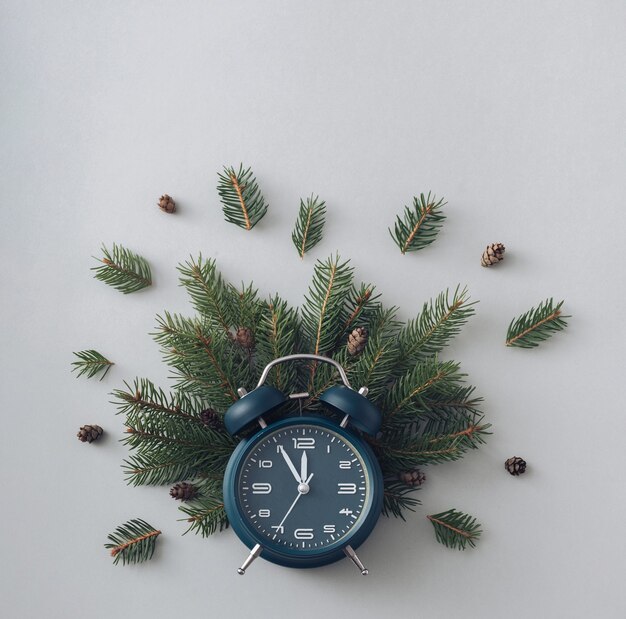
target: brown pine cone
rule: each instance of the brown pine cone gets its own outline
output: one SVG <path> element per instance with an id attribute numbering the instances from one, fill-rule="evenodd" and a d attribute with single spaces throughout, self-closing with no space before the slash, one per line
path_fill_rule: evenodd
<path id="1" fill-rule="evenodd" d="M 398 474 L 398 478 L 400 481 L 408 486 L 417 487 L 421 485 L 425 482 L 426 478 L 425 474 L 419 469 L 412 469 L 414 470 L 405 471 Z"/>
<path id="2" fill-rule="evenodd" d="M 97 440 L 103 433 L 103 429 L 99 426 L 94 424 L 88 425 L 81 426 L 77 434 L 78 439 L 82 442 L 86 442 L 90 443 Z"/>
<path id="3" fill-rule="evenodd" d="M 361 353 L 367 345 L 368 337 L 368 330 L 364 327 L 357 327 L 349 334 L 347 342 L 347 350 L 350 355 L 355 356 Z"/>
<path id="4" fill-rule="evenodd" d="M 234 338 L 235 342 L 243 348 L 249 350 L 253 348 L 255 343 L 254 335 L 250 328 L 244 327 L 239 327 L 236 332 Z"/>
<path id="5" fill-rule="evenodd" d="M 481 262 L 481 266 L 488 267 L 501 261 L 504 257 L 505 250 L 505 246 L 501 243 L 492 243 L 486 247 L 482 255 Z"/>
<path id="6" fill-rule="evenodd" d="M 209 428 L 214 430 L 218 430 L 223 428 L 223 423 L 219 415 L 214 409 L 209 408 L 204 410 L 200 413 L 200 417 L 203 424 Z"/>
<path id="7" fill-rule="evenodd" d="M 197 494 L 197 489 L 194 485 L 187 482 L 182 482 L 174 485 L 170 490 L 170 496 L 176 500 L 187 501 L 194 498 Z"/>
<path id="8" fill-rule="evenodd" d="M 527 464 L 525 460 L 520 457 L 515 456 L 510 458 L 506 460 L 505 465 L 506 470 L 513 476 L 517 476 L 524 473 L 526 469 Z"/>
<path id="9" fill-rule="evenodd" d="M 163 194 L 160 198 L 157 204 L 161 210 L 167 213 L 174 213 L 176 209 L 176 205 L 174 200 L 167 194 Z"/>

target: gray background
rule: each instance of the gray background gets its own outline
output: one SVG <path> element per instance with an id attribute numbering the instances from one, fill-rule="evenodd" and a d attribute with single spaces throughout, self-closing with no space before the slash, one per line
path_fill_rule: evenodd
<path id="1" fill-rule="evenodd" d="M 3 2 L 0 38 L 1 103 L 2 421 L 0 478 L 2 482 L 0 596 L 5 617 L 220 616 L 378 617 L 388 614 L 430 617 L 623 617 L 626 613 L 624 585 L 624 418 L 623 379 L 625 91 L 624 80 L 626 6 L 622 1 L 316 2 Z M 137 374 L 167 385 L 167 372 L 149 335 L 159 310 L 191 311 L 174 271 L 177 262 L 200 251 L 217 259 L 225 275 L 236 282 L 253 279 L 265 295 L 277 290 L 299 305 L 316 260 L 338 250 L 407 318 L 441 288 L 467 282 L 479 312 L 445 356 L 458 359 L 478 387 L 495 433 L 487 446 L 459 463 L 430 467 L 420 509 L 407 522 L 382 520 L 361 552 L 372 573 L 365 581 L 347 561 L 312 572 L 286 570 L 259 561 L 243 580 L 234 571 L 246 553 L 231 531 L 207 540 L 187 535 L 166 489 L 126 487 L 119 465 L 127 450 L 117 441 L 123 426 L 109 401 L 109 392 Z M 253 167 L 271 207 L 264 221 L 250 234 L 224 222 L 215 190 L 217 170 L 240 160 Z M 413 194 L 430 189 L 448 198 L 448 220 L 436 244 L 418 254 L 401 256 L 386 229 Z M 154 287 L 127 297 L 92 279 L 89 269 L 101 243 L 120 242 L 146 256 L 154 267 Z M 502 344 L 509 320 L 549 295 L 565 299 L 572 326 L 535 351 L 507 349 Z M 164 530 L 154 561 L 142 566 L 114 568 L 101 544 L 115 525 L 138 515 Z M 478 548 L 461 554 L 438 545 L 425 515 L 454 506 L 478 516 L 486 529 Z M 324 241 L 301 263 L 289 239 L 300 197 L 319 192 L 329 205 Z M 74 349 L 97 348 L 118 363 L 103 382 L 76 379 L 68 371 Z M 505 242 L 507 261 L 495 269 L 481 269 L 478 259 L 486 243 Z M 89 446 L 75 440 L 78 425 L 99 422 L 107 431 L 106 441 Z M 520 479 L 508 476 L 501 465 L 512 454 L 526 457 L 530 471 Z M 163 191 L 176 197 L 181 213 L 168 217 L 154 206 Z"/>

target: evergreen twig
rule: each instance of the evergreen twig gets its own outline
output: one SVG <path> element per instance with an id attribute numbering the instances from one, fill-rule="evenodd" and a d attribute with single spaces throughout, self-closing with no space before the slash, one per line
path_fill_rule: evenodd
<path id="1" fill-rule="evenodd" d="M 292 241 L 297 250 L 300 257 L 304 259 L 304 254 L 314 247 L 322 238 L 324 223 L 325 223 L 326 209 L 326 203 L 313 194 L 305 201 L 301 199 L 300 204 L 299 212 L 292 235 Z"/>
<path id="2" fill-rule="evenodd" d="M 407 252 L 419 250 L 431 244 L 435 240 L 446 216 L 441 213 L 441 208 L 447 203 L 442 199 L 438 200 L 429 192 L 427 196 L 422 193 L 419 198 L 414 196 L 412 208 L 405 206 L 403 217 L 397 216 L 394 230 L 389 229 L 391 236 L 400 249 L 403 255 Z"/>
<path id="3" fill-rule="evenodd" d="M 434 527 L 437 541 L 450 548 L 464 550 L 468 546 L 475 547 L 476 543 L 482 532 L 480 523 L 475 518 L 470 515 L 460 512 L 455 509 L 451 509 L 434 515 L 427 515 Z"/>
<path id="4" fill-rule="evenodd" d="M 79 359 L 71 364 L 73 367 L 72 372 L 77 371 L 77 378 L 84 375 L 91 378 L 102 372 L 100 380 L 104 378 L 114 363 L 110 361 L 97 351 L 92 349 L 72 353 Z"/>
<path id="5" fill-rule="evenodd" d="M 146 259 L 120 245 L 113 244 L 113 249 L 111 253 L 103 244 L 102 248 L 103 258 L 97 258 L 101 264 L 91 269 L 96 272 L 95 278 L 115 288 L 125 294 L 131 293 L 152 285 L 151 269 Z"/>
<path id="6" fill-rule="evenodd" d="M 392 516 L 401 518 L 405 521 L 404 510 L 415 511 L 415 507 L 421 503 L 418 499 L 411 495 L 419 489 L 410 487 L 398 480 L 394 478 L 390 480 L 385 480 L 384 487 L 383 515 Z"/>
<path id="7" fill-rule="evenodd" d="M 531 348 L 536 347 L 555 333 L 563 330 L 568 326 L 565 319 L 570 317 L 562 314 L 561 310 L 564 300 L 555 305 L 553 299 L 549 298 L 539 304 L 536 308 L 532 308 L 521 316 L 513 319 L 508 327 L 506 345 L 512 347 Z"/>
<path id="8" fill-rule="evenodd" d="M 105 544 L 105 548 L 109 549 L 112 557 L 114 557 L 114 564 L 116 564 L 121 560 L 122 564 L 143 562 L 151 559 L 154 553 L 157 537 L 161 535 L 161 531 L 157 530 L 145 521 L 140 519 L 133 519 L 118 527 L 115 531 L 107 536 L 110 542 Z"/>
<path id="9" fill-rule="evenodd" d="M 194 482 L 198 487 L 199 491 L 198 496 L 194 499 L 179 507 L 180 511 L 186 514 L 186 518 L 181 520 L 188 522 L 189 526 L 185 533 L 192 532 L 199 534 L 203 537 L 211 535 L 217 531 L 221 531 L 228 527 L 228 520 L 225 512 L 221 484 L 215 480 L 208 479 L 198 483 Z"/>
<path id="10" fill-rule="evenodd" d="M 266 213 L 268 206 L 264 199 L 257 182 L 250 168 L 244 169 L 240 163 L 239 171 L 235 171 L 234 167 L 224 167 L 223 173 L 219 173 L 218 192 L 222 202 L 224 215 L 227 221 L 247 230 L 251 230 L 263 217 Z"/>

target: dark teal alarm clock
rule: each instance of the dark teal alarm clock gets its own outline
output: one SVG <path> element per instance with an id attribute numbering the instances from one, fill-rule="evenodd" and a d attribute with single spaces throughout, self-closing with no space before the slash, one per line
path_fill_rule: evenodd
<path id="1" fill-rule="evenodd" d="M 248 393 L 243 389 L 239 390 L 241 398 L 226 411 L 224 420 L 227 431 L 234 436 L 255 422 L 261 427 L 257 432 L 237 446 L 228 463 L 224 480 L 224 503 L 229 522 L 237 535 L 251 552 L 238 571 L 241 575 L 257 557 L 288 567 L 307 568 L 322 566 L 348 556 L 365 576 L 368 572 L 354 551 L 371 533 L 381 513 L 383 501 L 383 480 L 380 466 L 373 452 L 360 436 L 360 431 L 375 436 L 381 425 L 381 412 L 366 398 L 367 388 L 363 387 L 357 392 L 350 385 L 344 370 L 335 360 L 313 354 L 299 354 L 276 359 L 266 366 L 255 389 Z M 287 418 L 268 425 L 263 417 L 294 398 L 307 397 L 307 392 L 288 395 L 264 383 L 271 369 L 277 364 L 302 359 L 328 363 L 336 367 L 343 383 L 332 386 L 320 395 L 319 399 L 326 409 L 340 415 L 340 423 L 314 414 Z"/>

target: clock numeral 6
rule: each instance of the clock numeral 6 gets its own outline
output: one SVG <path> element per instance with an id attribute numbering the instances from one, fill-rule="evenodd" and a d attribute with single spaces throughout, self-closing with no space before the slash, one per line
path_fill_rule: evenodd
<path id="1" fill-rule="evenodd" d="M 252 494 L 270 494 L 272 490 L 272 487 L 270 483 L 252 483 Z"/>
<path id="2" fill-rule="evenodd" d="M 334 534 L 336 530 L 336 526 L 334 524 L 328 525 L 328 524 L 323 526 L 323 532 L 326 534 Z"/>
<path id="3" fill-rule="evenodd" d="M 299 528 L 294 531 L 294 536 L 296 539 L 303 540 L 313 539 L 314 537 L 313 529 L 309 528 Z"/>
<path id="4" fill-rule="evenodd" d="M 272 468 L 273 464 L 274 463 L 270 460 L 259 460 L 258 465 L 259 463 L 259 468 Z"/>
<path id="5" fill-rule="evenodd" d="M 268 509 L 260 509 L 258 512 L 258 517 L 265 518 L 267 518 L 271 516 L 271 511 Z"/>
<path id="6" fill-rule="evenodd" d="M 343 495 L 348 495 L 356 494 L 357 490 L 356 484 L 352 483 L 338 483 L 338 494 Z"/>
<path id="7" fill-rule="evenodd" d="M 307 437 L 298 437 L 292 439 L 294 445 L 294 449 L 315 449 L 315 438 Z"/>

